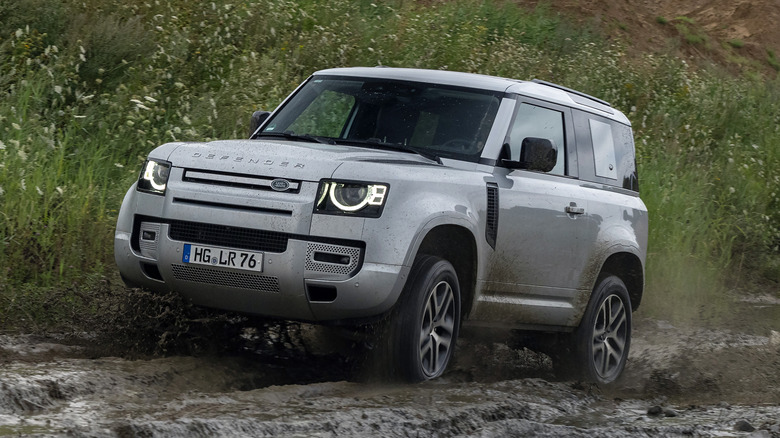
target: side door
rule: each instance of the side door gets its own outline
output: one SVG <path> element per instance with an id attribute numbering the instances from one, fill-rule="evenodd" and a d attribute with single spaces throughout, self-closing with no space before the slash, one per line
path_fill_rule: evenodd
<path id="1" fill-rule="evenodd" d="M 557 149 L 557 163 L 551 171 L 545 172 L 501 167 L 501 160 L 497 163 L 492 184 L 498 195 L 498 222 L 494 248 L 473 319 L 499 320 L 516 325 L 551 325 L 570 326 L 577 323 L 577 301 L 582 299 L 581 274 L 587 264 L 586 245 L 582 241 L 582 227 L 588 204 L 578 196 L 580 182 L 577 178 L 578 170 L 572 111 L 568 108 L 519 96 L 516 104 L 514 116 L 505 140 L 511 157 L 503 157 L 516 161 L 520 159 L 523 140 L 529 137 L 549 139 Z"/>

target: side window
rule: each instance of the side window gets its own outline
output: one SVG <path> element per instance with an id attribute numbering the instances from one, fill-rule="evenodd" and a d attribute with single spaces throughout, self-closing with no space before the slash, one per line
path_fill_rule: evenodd
<path id="1" fill-rule="evenodd" d="M 633 137 L 631 127 L 610 119 L 587 112 L 576 110 L 573 115 L 578 157 L 579 177 L 584 180 L 620 187 L 634 191 L 638 191 L 638 184 Z"/>
<path id="2" fill-rule="evenodd" d="M 594 152 L 594 156 L 595 172 L 596 176 L 604 177 L 612 179 L 617 179 L 617 173 L 615 155 L 615 144 L 613 138 L 611 125 L 593 119 L 589 119 L 591 136 Z"/>
<path id="3" fill-rule="evenodd" d="M 557 149 L 557 162 L 555 166 L 549 173 L 559 175 L 565 175 L 565 159 L 566 155 L 563 116 L 562 112 L 526 103 L 522 103 L 518 106 L 509 135 L 509 142 L 512 160 L 519 160 L 520 152 L 523 139 L 530 137 L 549 139 Z"/>

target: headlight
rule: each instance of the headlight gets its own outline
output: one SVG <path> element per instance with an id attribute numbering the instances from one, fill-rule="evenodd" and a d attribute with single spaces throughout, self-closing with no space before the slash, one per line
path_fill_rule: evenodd
<path id="1" fill-rule="evenodd" d="M 140 191 L 159 194 L 164 194 L 170 173 L 171 163 L 164 161 L 149 159 L 144 164 L 138 181 L 137 188 Z"/>
<path id="2" fill-rule="evenodd" d="M 324 181 L 320 183 L 317 202 L 315 208 L 316 213 L 352 215 L 366 217 L 380 217 L 388 190 L 388 186 L 384 184 L 376 184 L 356 182 Z"/>

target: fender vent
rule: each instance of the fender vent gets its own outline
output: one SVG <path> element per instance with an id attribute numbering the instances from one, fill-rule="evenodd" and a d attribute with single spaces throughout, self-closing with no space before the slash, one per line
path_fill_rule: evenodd
<path id="1" fill-rule="evenodd" d="M 487 243 L 495 250 L 498 229 L 499 209 L 499 193 L 497 184 L 493 183 L 488 183 L 487 188 L 487 197 L 486 228 L 485 235 Z"/>

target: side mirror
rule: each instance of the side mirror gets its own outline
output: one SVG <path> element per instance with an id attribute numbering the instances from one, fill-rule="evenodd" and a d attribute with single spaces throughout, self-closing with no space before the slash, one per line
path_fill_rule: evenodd
<path id="1" fill-rule="evenodd" d="M 252 138 L 255 132 L 270 115 L 271 113 L 267 111 L 255 111 L 252 115 L 250 121 L 249 133 L 249 137 Z"/>
<path id="2" fill-rule="evenodd" d="M 554 168 L 557 161 L 557 149 L 549 139 L 531 137 L 527 137 L 522 141 L 520 156 L 518 161 L 511 160 L 511 148 L 508 142 L 503 145 L 499 158 L 501 165 L 510 169 L 525 169 L 544 172 L 548 172 Z"/>
<path id="3" fill-rule="evenodd" d="M 519 160 L 520 168 L 536 171 L 547 172 L 551 171 L 555 166 L 557 162 L 557 147 L 548 139 L 528 137 L 522 140 L 521 152 Z"/>

